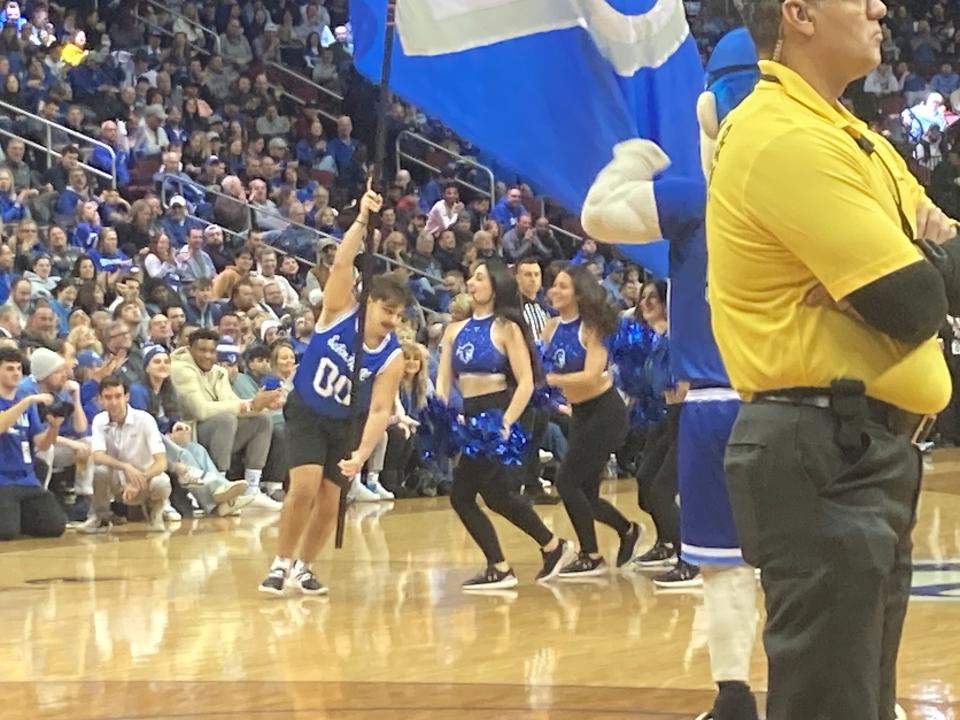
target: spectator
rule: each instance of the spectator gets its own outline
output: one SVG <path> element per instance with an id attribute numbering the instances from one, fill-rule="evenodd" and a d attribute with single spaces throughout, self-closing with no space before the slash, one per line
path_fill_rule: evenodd
<path id="1" fill-rule="evenodd" d="M 118 131 L 117 124 L 111 120 L 106 120 L 101 124 L 100 135 L 100 141 L 109 147 L 109 150 L 99 145 L 95 147 L 89 161 L 90 165 L 112 176 L 116 172 L 118 186 L 126 186 L 129 182 L 129 155 L 118 140 Z"/>
<path id="2" fill-rule="evenodd" d="M 112 527 L 110 503 L 120 497 L 126 505 L 142 505 L 147 530 L 153 532 L 165 532 L 163 510 L 171 496 L 171 482 L 167 472 L 166 451 L 157 423 L 149 413 L 130 406 L 128 387 L 119 377 L 107 377 L 100 383 L 98 391 L 99 403 L 105 409 L 94 418 L 91 444 L 95 469 L 92 517 L 79 529 L 86 534 L 107 531 Z"/>
<path id="3" fill-rule="evenodd" d="M 162 105 L 151 105 L 145 108 L 144 117 L 140 125 L 140 134 L 133 150 L 138 157 L 151 157 L 159 155 L 166 151 L 170 144 L 169 138 L 162 126 L 166 119 L 166 114 Z"/>
<path id="4" fill-rule="evenodd" d="M 99 235 L 103 230 L 96 201 L 87 201 L 77 206 L 77 214 L 76 223 L 72 233 L 72 243 L 74 247 L 87 251 L 98 247 Z"/>
<path id="5" fill-rule="evenodd" d="M 22 140 L 14 138 L 8 142 L 5 151 L 5 157 L 2 167 L 10 171 L 13 183 L 13 187 L 18 193 L 26 190 L 35 189 L 41 185 L 39 174 L 24 161 L 26 147 Z M 32 195 L 37 195 L 36 191 Z"/>
<path id="6" fill-rule="evenodd" d="M 216 364 L 218 336 L 213 330 L 197 330 L 190 337 L 188 347 L 179 348 L 172 354 L 172 377 L 183 402 L 184 419 L 195 423 L 197 441 L 206 448 L 220 472 L 228 472 L 233 455 L 243 452 L 245 464 L 244 477 L 249 487 L 249 494 L 257 497 L 253 505 L 278 510 L 281 505 L 258 491 L 269 448 L 272 430 L 269 417 L 261 413 L 265 410 L 281 408 L 283 400 L 280 390 L 259 390 L 252 400 L 241 401 L 230 386 L 227 371 Z"/>
<path id="7" fill-rule="evenodd" d="M 249 42 L 243 33 L 241 23 L 233 18 L 227 25 L 225 34 L 221 35 L 220 41 L 223 60 L 237 69 L 249 66 L 253 59 L 253 53 Z"/>
<path id="8" fill-rule="evenodd" d="M 334 160 L 338 169 L 338 173 L 342 174 L 346 172 L 359 143 L 356 139 L 352 138 L 353 125 L 350 116 L 343 115 L 337 119 L 337 136 L 327 144 L 327 150 Z"/>
<path id="9" fill-rule="evenodd" d="M 255 178 L 249 182 L 249 204 L 254 208 L 253 212 L 255 227 L 260 230 L 283 230 L 288 224 L 280 214 L 276 205 L 267 195 L 267 184 L 263 179 Z"/>
<path id="10" fill-rule="evenodd" d="M 276 104 L 269 104 L 263 116 L 259 117 L 256 121 L 256 130 L 258 134 L 267 139 L 276 138 L 280 136 L 285 135 L 290 132 L 290 122 L 288 118 L 279 114 Z"/>
<path id="11" fill-rule="evenodd" d="M 945 63 L 941 65 L 940 72 L 932 77 L 929 86 L 932 91 L 940 94 L 943 98 L 948 98 L 956 91 L 960 88 L 960 74 L 957 74 L 950 63 Z"/>
<path id="12" fill-rule="evenodd" d="M 580 249 L 571 261 L 572 264 L 594 264 L 598 267 L 600 276 L 603 276 L 605 265 L 605 260 L 597 251 L 597 244 L 592 238 L 585 238 Z"/>
<path id="13" fill-rule="evenodd" d="M 54 207 L 54 213 L 57 223 L 72 228 L 76 223 L 78 205 L 92 200 L 85 171 L 78 167 L 70 172 L 68 185 L 58 198 Z M 0 192 L 2 192 L 2 170 L 0 170 Z"/>
<path id="14" fill-rule="evenodd" d="M 39 393 L 18 397 L 17 391 L 22 375 L 22 357 L 16 348 L 2 347 L 0 351 L 0 540 L 11 540 L 21 535 L 39 537 L 58 537 L 63 534 L 67 519 L 54 495 L 43 488 L 34 470 L 33 459 L 36 453 L 52 448 L 64 418 L 50 414 L 44 426 L 37 409 L 37 405 L 50 405 L 53 400 L 51 396 Z"/>
<path id="15" fill-rule="evenodd" d="M 251 279 L 260 286 L 264 286 L 269 282 L 276 283 L 283 295 L 283 305 L 295 306 L 298 304 L 299 297 L 297 293 L 292 287 L 287 279 L 277 274 L 278 263 L 276 251 L 269 247 L 262 247 L 258 253 L 259 272 L 253 275 Z"/>
<path id="16" fill-rule="evenodd" d="M 59 281 L 59 277 L 51 276 L 52 265 L 49 256 L 45 254 L 39 254 L 34 257 L 32 270 L 25 273 L 23 277 L 31 283 L 31 298 L 34 299 L 41 297 L 48 300 L 52 297 L 52 291 Z"/>
<path id="17" fill-rule="evenodd" d="M 237 234 L 243 234 L 250 229 L 251 214 L 249 209 L 246 205 L 246 199 L 242 182 L 236 175 L 229 175 L 223 179 L 221 186 L 224 196 L 219 196 L 214 204 L 214 221 L 223 228 Z"/>
<path id="18" fill-rule="evenodd" d="M 519 187 L 511 187 L 503 197 L 498 201 L 496 205 L 490 213 L 490 219 L 495 220 L 505 231 L 514 227 L 517 223 L 521 215 L 525 212 L 522 200 L 522 194 Z"/>
<path id="19" fill-rule="evenodd" d="M 0 217 L 3 223 L 11 225 L 19 222 L 29 217 L 29 212 L 26 206 L 27 200 L 37 192 L 25 189 L 18 192 L 14 191 L 13 178 L 10 170 L 6 168 L 0 168 Z"/>
<path id="20" fill-rule="evenodd" d="M 78 165 L 80 153 L 78 148 L 73 145 L 68 145 L 61 150 L 61 157 L 46 171 L 41 180 L 41 184 L 45 186 L 48 191 L 61 192 L 66 188 L 68 182 L 69 172 Z"/>
<path id="21" fill-rule="evenodd" d="M 31 300 L 32 286 L 30 282 L 23 278 L 15 280 L 11 285 L 10 294 L 5 305 L 15 311 L 21 332 L 26 326 L 31 306 Z"/>
<path id="22" fill-rule="evenodd" d="M 447 183 L 443 188 L 443 198 L 432 206 L 427 218 L 426 229 L 429 234 L 435 237 L 442 231 L 452 227 L 457 221 L 458 215 L 464 211 L 464 205 L 460 201 L 458 187 L 453 183 Z"/>
<path id="23" fill-rule="evenodd" d="M 885 97 L 890 95 L 897 94 L 901 91 L 900 83 L 894 74 L 892 66 L 887 63 L 881 63 L 878 67 L 871 72 L 866 78 L 864 84 L 864 92 L 878 97 Z"/>
<path id="24" fill-rule="evenodd" d="M 144 260 L 144 270 L 149 278 L 163 281 L 169 284 L 175 284 L 179 277 L 179 271 L 168 237 L 163 233 L 159 233 L 153 237 L 148 247 L 149 251 Z"/>
<path id="25" fill-rule="evenodd" d="M 186 245 L 177 253 L 177 260 L 180 282 L 188 284 L 200 279 L 212 280 L 216 275 L 216 269 L 212 259 L 203 248 L 203 230 L 199 227 L 192 227 L 188 232 Z"/>

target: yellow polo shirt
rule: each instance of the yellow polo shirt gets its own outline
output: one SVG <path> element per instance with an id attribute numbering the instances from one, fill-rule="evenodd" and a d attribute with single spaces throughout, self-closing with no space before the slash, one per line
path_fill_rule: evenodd
<path id="1" fill-rule="evenodd" d="M 916 262 L 922 254 L 903 232 L 896 197 L 899 190 L 903 212 L 910 223 L 915 223 L 918 205 L 927 196 L 893 147 L 840 105 L 826 102 L 797 74 L 779 63 L 761 61 L 761 72 L 768 77 L 726 120 L 721 131 L 710 181 L 707 211 L 708 283 L 714 333 L 733 386 L 744 395 L 793 387 L 828 387 L 835 378 L 855 378 L 865 382 L 868 395 L 915 413 L 938 413 L 950 401 L 951 381 L 935 336 L 913 349 L 830 307 L 807 307 L 802 300 L 820 282 L 834 299 L 841 299 L 876 280 Z M 864 136 L 874 147 L 873 156 L 864 151 L 855 139 Z"/>

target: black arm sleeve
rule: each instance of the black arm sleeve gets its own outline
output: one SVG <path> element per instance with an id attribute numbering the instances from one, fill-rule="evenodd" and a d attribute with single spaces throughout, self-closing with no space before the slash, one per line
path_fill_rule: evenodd
<path id="1" fill-rule="evenodd" d="M 953 316 L 960 315 L 960 236 L 941 245 L 937 245 L 928 241 L 921 241 L 920 246 L 926 256 L 938 271 L 943 279 L 945 287 L 949 314 Z"/>
<path id="2" fill-rule="evenodd" d="M 846 298 L 869 325 L 894 339 L 909 345 L 917 345 L 937 334 L 948 312 L 947 296 L 943 275 L 931 262 L 922 260 L 883 277 L 856 291 Z"/>

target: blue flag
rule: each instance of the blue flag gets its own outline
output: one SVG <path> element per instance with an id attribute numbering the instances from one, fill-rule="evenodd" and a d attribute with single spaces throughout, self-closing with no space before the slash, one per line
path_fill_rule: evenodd
<path id="1" fill-rule="evenodd" d="M 535 188 L 577 214 L 598 171 L 611 159 L 614 144 L 637 136 L 658 142 L 673 162 L 664 175 L 696 176 L 700 171 L 695 103 L 703 85 L 703 71 L 697 48 L 688 28 L 682 0 L 400 0 L 390 88 L 531 182 Z M 350 0 L 356 66 L 367 78 L 379 83 L 382 58 L 386 0 Z M 620 246 L 624 253 L 662 277 L 667 273 L 667 243 Z"/>

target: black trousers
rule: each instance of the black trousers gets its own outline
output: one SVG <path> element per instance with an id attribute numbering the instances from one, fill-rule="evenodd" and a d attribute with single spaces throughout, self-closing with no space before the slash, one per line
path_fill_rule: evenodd
<path id="1" fill-rule="evenodd" d="M 38 485 L 2 485 L 0 489 L 0 540 L 11 540 L 21 535 L 37 537 L 58 537 L 64 533 L 67 518 L 55 496 Z"/>
<path id="2" fill-rule="evenodd" d="M 671 544 L 679 550 L 681 541 L 679 507 L 677 503 L 677 469 L 676 448 L 679 425 L 680 405 L 667 407 L 667 415 L 659 422 L 648 429 L 644 449 L 637 472 L 638 496 L 638 506 L 652 517 L 659 541 Z"/>
<path id="3" fill-rule="evenodd" d="M 452 505 L 468 532 L 483 552 L 489 564 L 501 563 L 505 560 L 499 541 L 492 523 L 479 507 L 476 498 L 479 493 L 489 509 L 501 515 L 536 541 L 541 547 L 549 543 L 553 535 L 527 501 L 514 490 L 509 468 L 493 460 L 462 456 L 454 472 L 450 498 Z M 509 391 L 464 399 L 464 412 L 468 417 L 493 408 L 505 409 L 511 397 Z"/>
<path id="4" fill-rule="evenodd" d="M 894 719 L 896 661 L 910 591 L 912 540 L 922 469 L 921 456 L 905 436 L 894 434 L 878 423 L 866 418 L 859 434 L 861 447 L 844 453 L 836 441 L 839 422 L 830 409 L 760 402 L 742 406 L 727 448 L 726 473 L 735 521 L 745 561 L 761 569 L 768 616 L 764 636 L 769 668 L 768 719 L 773 720 L 890 720 Z"/>
<path id="5" fill-rule="evenodd" d="M 573 406 L 569 440 L 569 448 L 556 480 L 558 490 L 577 535 L 582 552 L 593 554 L 599 552 L 594 520 L 601 522 L 623 535 L 630 531 L 631 523 L 611 503 L 599 497 L 600 477 L 611 453 L 620 446 L 626 437 L 628 426 L 626 407 L 615 388 L 611 388 L 606 392 L 591 400 Z"/>
<path id="6" fill-rule="evenodd" d="M 550 418 L 549 411 L 528 407 L 518 422 L 529 435 L 530 439 L 522 466 L 513 466 L 510 471 L 514 479 L 514 488 L 519 490 L 522 486 L 527 494 L 535 495 L 543 492 L 540 483 L 540 473 L 539 450 L 542 445 Z"/>

